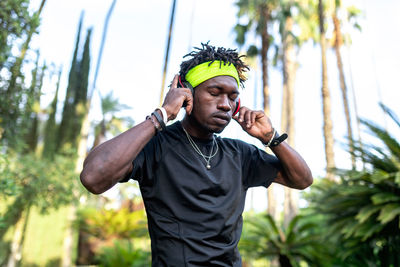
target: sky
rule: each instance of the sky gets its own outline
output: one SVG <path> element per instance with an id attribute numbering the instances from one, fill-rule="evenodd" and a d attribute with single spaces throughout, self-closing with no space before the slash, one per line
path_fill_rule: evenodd
<path id="1" fill-rule="evenodd" d="M 158 106 L 161 89 L 162 74 L 172 1 L 158 0 L 137 1 L 127 0 L 118 0 L 110 21 L 90 117 L 93 121 L 100 120 L 98 93 L 104 95 L 111 91 L 125 104 L 133 108 L 124 112 L 123 116 L 129 116 L 138 124 Z M 397 130 L 382 113 L 377 103 L 381 101 L 400 115 L 399 105 L 400 91 L 397 79 L 400 74 L 400 52 L 398 48 L 400 41 L 400 21 L 397 16 L 400 12 L 400 1 L 396 0 L 377 1 L 373 0 L 354 0 L 344 2 L 352 2 L 363 12 L 359 20 L 363 31 L 352 31 L 352 44 L 342 50 L 344 64 L 349 91 L 353 125 L 355 129 L 354 100 L 360 117 L 371 120 L 391 130 Z M 91 49 L 92 63 L 92 82 L 105 17 L 112 0 L 75 0 L 63 1 L 47 0 L 43 11 L 39 34 L 32 39 L 32 48 L 39 49 L 43 61 L 63 67 L 60 96 L 60 105 L 65 93 L 80 14 L 85 11 L 81 41 L 84 40 L 88 28 L 93 27 Z M 192 47 L 208 41 L 215 46 L 237 48 L 233 28 L 237 21 L 237 10 L 233 0 L 218 1 L 204 0 L 177 0 L 167 75 L 167 86 L 177 71 L 184 55 L 191 51 Z M 322 177 L 325 173 L 325 160 L 322 125 L 320 47 L 310 42 L 304 45 L 298 53 L 299 68 L 296 77 L 295 100 L 295 114 L 296 126 L 295 147 L 308 163 L 315 177 Z M 344 147 L 346 131 L 345 121 L 335 57 L 333 50 L 328 51 L 328 77 L 332 100 L 332 108 L 333 132 L 335 140 L 335 161 L 339 167 L 349 168 L 349 156 Z M 241 93 L 242 105 L 262 110 L 261 79 L 260 68 L 255 67 L 250 72 L 246 87 Z M 279 130 L 282 81 L 281 70 L 270 67 L 271 121 Z M 261 143 L 243 132 L 233 120 L 221 136 L 238 138 L 261 147 Z M 55 90 L 54 78 L 45 80 L 43 102 L 44 106 L 49 102 Z M 361 137 L 365 140 L 369 140 L 368 134 L 362 128 Z M 38 7 L 40 0 L 32 0 L 32 8 Z M 265 198 L 265 191 L 259 191 L 258 197 Z"/>

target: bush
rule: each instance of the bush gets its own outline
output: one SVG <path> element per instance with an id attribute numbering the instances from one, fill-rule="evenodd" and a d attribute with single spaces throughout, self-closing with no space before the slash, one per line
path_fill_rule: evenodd
<path id="1" fill-rule="evenodd" d="M 132 267 L 147 267 L 151 265 L 151 252 L 140 249 L 135 249 L 131 241 L 127 240 L 116 240 L 113 246 L 109 247 L 104 247 L 101 249 L 98 257 L 99 265 L 105 267 L 117 267 L 121 266 Z"/>

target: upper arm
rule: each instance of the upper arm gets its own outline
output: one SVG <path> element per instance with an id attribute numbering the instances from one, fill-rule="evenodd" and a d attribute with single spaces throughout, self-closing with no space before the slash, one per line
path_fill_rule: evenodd
<path id="1" fill-rule="evenodd" d="M 295 189 L 303 190 L 304 189 L 308 187 L 312 184 L 313 180 L 311 172 L 308 167 L 309 166 L 305 166 L 297 171 L 291 171 L 291 175 L 288 174 L 283 167 L 278 171 L 276 177 L 273 182 Z"/>

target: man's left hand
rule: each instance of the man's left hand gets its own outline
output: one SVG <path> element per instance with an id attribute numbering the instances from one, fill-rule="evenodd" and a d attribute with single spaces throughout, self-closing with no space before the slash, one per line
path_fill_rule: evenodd
<path id="1" fill-rule="evenodd" d="M 273 137 L 272 135 L 274 130 L 271 123 L 270 119 L 267 117 L 263 111 L 255 111 L 243 106 L 239 109 L 239 113 L 232 118 L 235 120 L 241 125 L 242 129 L 252 136 L 260 140 L 261 142 L 266 143 Z"/>

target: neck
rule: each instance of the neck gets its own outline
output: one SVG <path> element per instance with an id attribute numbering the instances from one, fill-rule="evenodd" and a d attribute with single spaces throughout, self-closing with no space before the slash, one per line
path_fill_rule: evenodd
<path id="1" fill-rule="evenodd" d="M 192 136 L 201 139 L 212 139 L 213 137 L 213 132 L 211 132 L 207 129 L 198 123 L 198 121 L 192 116 L 185 115 L 184 119 L 182 121 L 182 127 Z"/>

